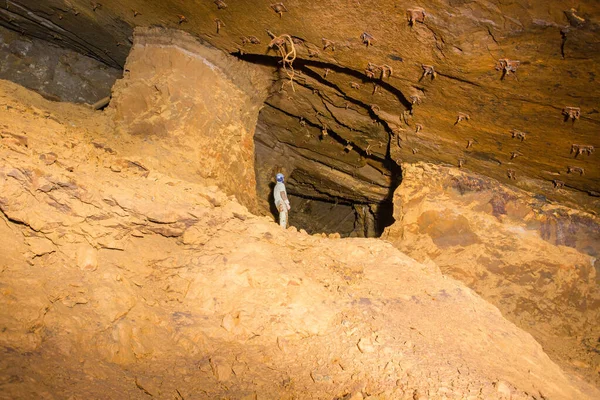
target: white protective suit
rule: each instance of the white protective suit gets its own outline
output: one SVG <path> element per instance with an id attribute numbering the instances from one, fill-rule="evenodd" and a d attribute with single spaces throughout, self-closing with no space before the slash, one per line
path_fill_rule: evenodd
<path id="1" fill-rule="evenodd" d="M 276 206 L 279 213 L 279 222 L 281 227 L 287 228 L 287 220 L 288 212 L 290 209 L 290 204 L 288 199 L 287 201 L 287 193 L 283 182 L 277 182 L 274 188 L 274 201 Z M 285 194 L 282 196 L 282 192 Z"/>

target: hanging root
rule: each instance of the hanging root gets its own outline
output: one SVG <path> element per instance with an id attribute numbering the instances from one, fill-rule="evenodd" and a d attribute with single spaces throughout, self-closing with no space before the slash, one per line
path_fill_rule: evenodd
<path id="1" fill-rule="evenodd" d="M 276 49 L 281 57 L 282 59 L 281 63 L 284 71 L 288 77 L 293 90 L 295 92 L 293 82 L 295 74 L 292 64 L 296 57 L 296 51 L 293 40 L 290 35 L 286 34 L 281 35 L 273 37 L 272 41 L 269 43 L 268 47 L 271 49 Z"/>

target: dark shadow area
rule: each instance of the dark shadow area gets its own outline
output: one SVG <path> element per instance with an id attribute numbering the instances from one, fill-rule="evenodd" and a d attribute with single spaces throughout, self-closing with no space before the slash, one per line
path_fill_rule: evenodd
<path id="1" fill-rule="evenodd" d="M 380 203 L 375 216 L 376 224 L 376 234 L 379 238 L 387 226 L 391 225 L 395 222 L 395 218 L 393 216 L 393 200 L 395 192 L 402 182 L 403 176 L 401 166 L 394 161 L 392 159 L 390 155 L 390 142 L 388 142 L 385 165 L 389 170 L 391 178 L 391 183 L 388 189 L 388 193 L 385 201 Z"/>
<path id="2" fill-rule="evenodd" d="M 299 229 L 304 229 L 308 234 L 322 233 L 329 234 L 338 233 L 343 237 L 351 236 L 354 230 L 356 217 L 352 205 L 345 203 L 340 203 L 308 198 L 291 193 L 288 194 L 292 208 L 289 215 L 291 225 Z"/>
<path id="3" fill-rule="evenodd" d="M 269 210 L 273 217 L 276 222 L 279 222 L 279 213 L 273 199 L 274 199 L 274 192 L 275 182 L 270 182 L 268 186 L 269 186 Z"/>
<path id="4" fill-rule="evenodd" d="M 400 91 L 381 79 L 371 79 L 362 72 L 317 60 L 295 59 L 294 69 L 343 95 L 348 102 L 366 111 L 373 121 L 379 122 L 388 134 L 385 144 L 385 153 L 374 153 L 360 146 L 351 146 L 346 152 L 356 153 L 367 163 L 373 162 L 375 168 L 386 179 L 370 179 L 367 174 L 360 178 L 351 172 L 357 166 L 351 163 L 346 167 L 339 167 L 339 158 L 330 163 L 321 157 L 325 154 L 302 145 L 304 130 L 298 130 L 298 137 L 280 142 L 275 131 L 280 129 L 296 133 L 294 129 L 286 126 L 289 120 L 296 124 L 298 116 L 268 102 L 268 108 L 281 114 L 283 123 L 279 125 L 273 122 L 262 124 L 260 114 L 254 138 L 256 156 L 255 163 L 258 195 L 268 202 L 268 212 L 265 205 L 264 212 L 271 215 L 276 222 L 279 216 L 273 201 L 274 172 L 284 172 L 286 179 L 286 188 L 291 205 L 289 224 L 310 234 L 323 233 L 327 234 L 338 233 L 343 237 L 379 237 L 387 227 L 394 223 L 393 210 L 393 195 L 402 180 L 401 167 L 390 157 L 390 141 L 396 138 L 389 124 L 380 118 L 370 105 L 344 94 L 344 90 L 321 75 L 315 68 L 327 69 L 366 81 L 373 82 L 398 97 L 400 104 L 410 110 L 411 104 Z M 231 53 L 241 60 L 260 65 L 277 66 L 281 58 L 268 54 L 243 54 Z M 337 143 L 342 150 L 348 142 L 335 129 L 328 127 L 327 134 L 329 139 Z M 301 123 L 317 132 L 323 127 L 306 118 Z M 298 82 L 310 90 L 312 86 Z M 330 174 L 323 165 L 333 169 Z M 348 174 L 348 179 L 344 178 L 339 174 Z M 314 171 L 310 166 L 313 162 L 315 166 Z M 382 186 L 386 192 L 382 197 Z"/>
<path id="5" fill-rule="evenodd" d="M 302 186 L 296 179 L 293 171 L 286 178 L 286 189 L 291 206 L 290 212 L 288 217 L 289 225 L 304 230 L 310 234 L 326 233 L 325 234 L 339 233 L 341 237 L 379 237 L 387 227 L 395 222 L 393 215 L 393 196 L 396 189 L 402 180 L 402 172 L 400 166 L 390 160 L 389 165 L 391 177 L 391 182 L 386 199 L 380 202 L 357 202 L 352 199 L 328 196 L 316 197 L 303 194 Z M 257 187 L 268 187 L 268 214 L 272 216 L 274 222 L 278 222 L 279 214 L 274 203 L 273 191 L 275 186 L 274 177 L 266 176 L 267 182 L 258 182 L 261 177 L 257 176 Z M 328 193 L 328 183 L 324 181 L 318 189 L 323 193 Z"/>

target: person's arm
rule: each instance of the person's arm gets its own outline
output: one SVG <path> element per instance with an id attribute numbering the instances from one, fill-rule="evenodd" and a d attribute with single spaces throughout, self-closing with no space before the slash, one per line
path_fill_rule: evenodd
<path id="1" fill-rule="evenodd" d="M 280 195 L 284 202 L 286 206 L 288 211 L 291 209 L 290 203 L 287 197 L 286 191 L 282 190 L 280 193 Z"/>

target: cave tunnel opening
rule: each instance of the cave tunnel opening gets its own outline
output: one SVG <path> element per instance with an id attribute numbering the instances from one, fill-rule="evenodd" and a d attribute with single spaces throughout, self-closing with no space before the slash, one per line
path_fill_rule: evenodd
<path id="1" fill-rule="evenodd" d="M 373 168 L 363 156 L 358 157 L 364 162 L 365 175 L 353 174 L 354 166 L 344 164 L 338 160 L 328 163 L 328 154 L 334 146 L 325 147 L 322 153 L 310 151 L 310 146 L 303 147 L 303 138 L 294 138 L 294 130 L 270 124 L 268 120 L 273 120 L 268 111 L 260 114 L 255 135 L 255 165 L 257 185 L 257 192 L 264 212 L 278 221 L 278 213 L 273 201 L 273 191 L 275 184 L 275 175 L 279 172 L 284 173 L 286 188 L 291 206 L 288 224 L 311 234 L 321 233 L 330 234 L 338 233 L 342 237 L 380 237 L 384 230 L 394 222 L 393 213 L 393 193 L 402 181 L 401 167 L 389 158 L 381 160 L 374 159 L 377 168 Z M 318 144 L 324 139 L 315 135 L 312 141 Z M 283 131 L 286 136 L 291 135 L 292 141 L 281 138 Z M 379 175 L 378 179 L 373 179 L 374 174 Z M 348 154 L 351 150 L 342 154 Z"/>
<path id="2" fill-rule="evenodd" d="M 293 64 L 297 74 L 293 96 L 287 96 L 283 89 L 286 79 L 281 72 L 280 59 L 272 54 L 247 54 L 239 51 L 231 54 L 242 61 L 263 66 L 275 71 L 272 92 L 259 116 L 255 136 L 255 162 L 257 189 L 262 211 L 277 220 L 277 213 L 272 200 L 275 173 L 282 172 L 286 175 L 286 184 L 292 207 L 289 220 L 291 226 L 313 233 L 338 233 L 344 237 L 379 237 L 386 227 L 393 223 L 393 192 L 403 179 L 400 168 L 390 155 L 390 130 L 385 124 L 373 125 L 378 116 L 372 110 L 373 105 L 344 90 L 344 86 L 326 78 L 328 72 L 344 81 L 359 81 L 363 85 L 372 85 L 374 81 L 361 72 L 322 60 L 312 59 L 299 59 Z M 33 88 L 49 99 L 85 103 L 100 111 L 109 105 L 112 85 L 123 76 L 123 69 L 117 68 L 123 64 L 130 46 L 119 47 L 119 63 L 111 63 L 102 58 L 82 56 L 66 48 L 48 47 L 43 40 L 35 39 L 33 44 L 25 41 L 14 31 L 5 31 L 7 27 L 0 29 L 0 39 L 11 41 L 12 66 L 20 66 L 19 55 L 27 54 L 42 59 L 50 54 L 53 64 L 41 63 L 35 67 L 35 71 L 45 71 L 41 76 L 46 80 L 53 79 L 49 85 L 41 84 L 36 74 L 22 74 L 20 70 L 10 76 L 1 76 Z M 399 91 L 381 78 L 375 85 L 397 102 L 389 107 L 400 106 L 406 108 L 409 104 Z"/>
<path id="3" fill-rule="evenodd" d="M 289 225 L 310 233 L 338 234 L 342 237 L 379 237 L 393 222 L 393 194 L 402 181 L 402 169 L 391 156 L 391 144 L 398 137 L 388 124 L 378 116 L 373 105 L 365 103 L 344 91 L 341 87 L 324 79 L 323 74 L 330 69 L 346 79 L 362 79 L 365 84 L 372 83 L 360 73 L 321 61 L 303 61 L 294 64 L 295 71 L 301 78 L 295 79 L 293 87 L 283 74 L 275 78 L 270 93 L 259 114 L 254 137 L 257 192 L 263 212 L 277 220 L 278 213 L 273 202 L 273 191 L 276 173 L 283 172 L 292 209 L 289 214 Z M 272 67 L 277 65 L 277 58 L 268 56 L 244 55 L 235 54 L 240 60 Z M 392 98 L 401 107 L 406 106 L 406 100 L 401 93 L 390 90 Z M 387 88 L 387 82 L 377 82 Z"/>

